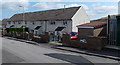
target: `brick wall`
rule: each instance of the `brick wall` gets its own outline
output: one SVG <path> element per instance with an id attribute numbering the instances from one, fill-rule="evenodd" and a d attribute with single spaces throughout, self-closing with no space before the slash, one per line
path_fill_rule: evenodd
<path id="1" fill-rule="evenodd" d="M 66 46 L 70 46 L 78 48 L 90 49 L 95 50 L 100 50 L 106 45 L 107 41 L 106 42 L 107 38 L 105 37 L 97 37 L 91 36 L 87 37 L 87 43 L 82 42 L 74 40 L 72 40 L 70 39 L 70 35 L 68 34 L 64 35 L 63 34 L 63 38 L 62 42 L 63 40 L 63 45 Z"/>
<path id="2" fill-rule="evenodd" d="M 79 28 L 78 31 L 78 38 L 81 39 L 87 39 L 88 36 L 93 36 L 93 29 L 88 29 L 90 28 L 86 29 L 88 28 Z"/>
<path id="3" fill-rule="evenodd" d="M 86 48 L 89 49 L 93 49 L 100 50 L 106 45 L 107 41 L 107 37 L 98 37 L 90 36 L 90 38 L 89 36 L 87 40 L 87 44 Z"/>

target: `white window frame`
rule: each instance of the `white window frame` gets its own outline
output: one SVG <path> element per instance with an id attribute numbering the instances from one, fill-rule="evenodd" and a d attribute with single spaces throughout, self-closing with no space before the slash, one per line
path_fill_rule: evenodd
<path id="1" fill-rule="evenodd" d="M 57 23 L 54 21 L 50 21 L 50 23 L 51 25 L 55 25 Z"/>
<path id="2" fill-rule="evenodd" d="M 67 25 L 67 21 L 63 21 L 63 25 Z"/>

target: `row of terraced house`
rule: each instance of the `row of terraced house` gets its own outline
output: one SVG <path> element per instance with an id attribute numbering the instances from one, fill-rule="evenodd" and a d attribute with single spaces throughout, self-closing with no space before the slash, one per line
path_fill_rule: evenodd
<path id="1" fill-rule="evenodd" d="M 119 41 L 118 40 L 120 39 L 118 35 L 119 35 L 119 23 L 120 17 L 118 16 L 109 16 L 107 21 L 105 22 L 96 22 L 90 23 L 90 21 L 89 17 L 86 12 L 82 6 L 78 6 L 80 7 L 75 7 L 65 8 L 50 10 L 43 11 L 31 12 L 15 14 L 10 18 L 8 19 L 2 19 L 3 23 L 2 23 L 4 28 L 15 27 L 19 28 L 20 27 L 26 27 L 28 28 L 28 32 L 33 33 L 36 35 L 39 35 L 45 32 L 48 32 L 53 33 L 58 32 L 62 34 L 64 33 L 77 32 L 78 30 L 78 34 L 79 40 L 82 39 L 87 39 L 87 37 L 92 36 L 98 37 L 103 36 L 107 37 L 108 38 L 107 43 L 109 45 L 114 45 L 112 46 L 120 45 Z"/>
<path id="2" fill-rule="evenodd" d="M 52 32 L 59 31 L 61 33 L 68 33 L 73 31 L 75 32 L 77 31 L 77 27 L 75 26 L 82 24 L 91 22 L 90 21 L 90 20 L 87 14 L 82 6 L 78 6 L 80 7 L 72 7 L 68 8 L 56 9 L 52 10 L 40 11 L 34 12 L 22 13 L 13 15 L 12 17 L 7 20 L 8 21 L 6 27 L 6 28 L 13 27 L 25 27 L 29 28 L 29 32 L 33 33 L 37 35 L 41 34 L 45 32 L 49 32 L 54 33 Z"/>

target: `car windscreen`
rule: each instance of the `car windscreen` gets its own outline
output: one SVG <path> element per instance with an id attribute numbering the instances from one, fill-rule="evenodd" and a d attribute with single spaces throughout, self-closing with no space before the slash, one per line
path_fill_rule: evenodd
<path id="1" fill-rule="evenodd" d="M 72 36 L 76 36 L 78 34 L 75 32 L 70 32 L 71 37 Z"/>

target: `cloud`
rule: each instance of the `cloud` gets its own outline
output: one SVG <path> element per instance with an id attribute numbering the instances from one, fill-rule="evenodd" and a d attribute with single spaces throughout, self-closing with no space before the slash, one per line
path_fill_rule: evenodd
<path id="1" fill-rule="evenodd" d="M 30 0 L 0 0 L 0 2 L 4 3 L 7 2 L 28 2 Z"/>
<path id="2" fill-rule="evenodd" d="M 8 0 L 10 1 L 6 0 L 3 0 L 1 4 L 0 5 L 1 7 L 0 8 L 3 10 L 20 10 L 24 9 L 19 7 L 19 6 L 23 6 L 26 11 L 28 9 L 29 1 L 27 0 L 17 0 L 19 1 L 15 0 Z"/>
<path id="3" fill-rule="evenodd" d="M 30 2 L 62 2 L 64 0 L 30 0 Z"/>
<path id="4" fill-rule="evenodd" d="M 108 6 L 104 5 L 99 5 L 101 4 L 94 6 L 92 6 L 92 10 L 88 11 L 88 13 L 91 19 L 95 19 L 107 16 L 108 15 L 118 14 L 118 6 L 112 5 L 111 6 L 107 5 Z"/>
<path id="5" fill-rule="evenodd" d="M 87 11 L 89 9 L 87 5 L 83 4 L 70 4 L 66 6 L 69 7 L 74 7 L 81 6 L 85 8 Z"/>
<path id="6" fill-rule="evenodd" d="M 51 2 L 47 3 L 46 2 L 42 3 L 38 3 L 32 6 L 33 7 L 45 9 L 53 9 L 64 8 L 64 4 L 66 8 L 71 7 L 83 6 L 85 9 L 88 9 L 88 6 L 83 4 L 68 4 L 56 3 L 49 3 Z"/>
<path id="7" fill-rule="evenodd" d="M 100 14 L 105 14 L 106 13 L 113 14 L 117 12 L 118 8 L 117 6 L 102 6 L 94 8 L 95 13 Z"/>
<path id="8" fill-rule="evenodd" d="M 38 3 L 32 6 L 33 7 L 45 9 L 53 9 L 60 8 L 64 7 L 64 4 L 51 3 L 48 3 L 44 2 L 42 3 Z"/>
<path id="9" fill-rule="evenodd" d="M 120 0 L 30 0 L 30 2 L 118 2 Z"/>

